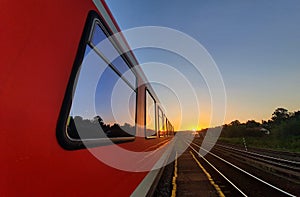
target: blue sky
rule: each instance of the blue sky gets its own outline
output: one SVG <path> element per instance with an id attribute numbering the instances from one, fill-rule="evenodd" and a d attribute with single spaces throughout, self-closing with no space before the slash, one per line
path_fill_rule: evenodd
<path id="1" fill-rule="evenodd" d="M 220 69 L 226 89 L 227 97 L 227 112 L 225 123 L 238 119 L 243 122 L 249 119 L 261 120 L 270 118 L 273 111 L 278 107 L 284 107 L 291 111 L 300 110 L 300 93 L 299 89 L 300 81 L 300 1 L 293 0 L 285 1 L 274 0 L 270 1 L 192 1 L 174 1 L 154 0 L 150 1 L 132 0 L 107 0 L 108 5 L 122 30 L 143 26 L 160 26 L 169 27 L 184 32 L 197 40 L 208 50 Z M 143 63 L 151 60 L 141 53 L 137 53 L 138 60 Z M 199 82 L 199 92 L 203 85 Z"/>

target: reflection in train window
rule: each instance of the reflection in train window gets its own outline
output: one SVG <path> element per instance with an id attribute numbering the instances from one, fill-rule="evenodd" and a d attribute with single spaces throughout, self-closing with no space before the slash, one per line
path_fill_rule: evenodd
<path id="1" fill-rule="evenodd" d="M 171 125 L 169 120 L 167 119 L 166 125 L 167 129 L 167 136 L 170 136 L 171 134 Z"/>
<path id="2" fill-rule="evenodd" d="M 163 117 L 163 113 L 161 109 L 160 108 L 159 106 L 158 109 L 158 126 L 159 136 L 162 137 L 163 135 L 164 130 L 163 132 L 164 129 L 162 128 L 164 127 L 163 120 L 164 122 Z"/>
<path id="3" fill-rule="evenodd" d="M 152 96 L 148 90 L 146 90 L 146 125 L 146 137 L 149 138 L 156 137 L 157 134 L 156 129 L 156 113 L 155 111 L 156 107 L 154 98 Z"/>
<path id="4" fill-rule="evenodd" d="M 131 139 L 135 137 L 136 90 L 136 77 L 120 55 L 116 55 L 117 60 L 112 63 L 108 62 L 108 58 L 103 54 L 109 54 L 109 51 L 116 51 L 112 45 L 107 43 L 107 47 L 102 50 L 98 49 L 90 42 L 86 47 L 84 58 L 76 77 L 76 82 L 73 94 L 72 103 L 67 122 L 67 136 L 73 140 L 83 140 L 103 138 L 121 139 Z M 99 26 L 99 22 L 94 22 L 94 32 L 90 39 L 99 42 L 105 38 L 105 34 Z M 126 67 L 126 73 L 122 70 L 118 70 L 119 67 Z"/>
<path id="5" fill-rule="evenodd" d="M 168 126 L 168 119 L 166 117 L 165 127 L 166 135 L 167 137 L 169 133 Z"/>
<path id="6" fill-rule="evenodd" d="M 136 87 L 136 78 L 132 71 L 131 71 L 122 57 L 123 56 L 119 56 L 114 60 L 112 62 L 112 66 L 116 67 L 120 72 L 120 73 L 124 79 L 128 82 L 131 87 Z"/>
<path id="7" fill-rule="evenodd" d="M 108 39 L 102 29 L 104 28 L 99 21 L 95 21 L 95 23 L 93 31 L 92 36 L 90 39 L 90 43 L 93 47 L 101 56 L 105 58 L 107 62 L 111 62 L 113 64 L 109 65 L 121 76 L 128 82 L 129 82 L 132 87 L 136 87 L 136 78 L 133 73 L 128 66 L 123 57 L 119 55 L 119 53 L 113 45 L 110 39 Z"/>
<path id="8" fill-rule="evenodd" d="M 166 136 L 166 116 L 167 115 L 163 114 L 163 135 Z"/>

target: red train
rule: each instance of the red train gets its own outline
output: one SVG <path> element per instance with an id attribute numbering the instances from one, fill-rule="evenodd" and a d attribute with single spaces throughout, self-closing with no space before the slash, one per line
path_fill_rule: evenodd
<path id="1" fill-rule="evenodd" d="M 168 149 L 174 132 L 174 128 L 163 111 L 158 98 L 139 67 L 135 67 L 138 63 L 123 36 L 107 39 L 120 30 L 104 1 L 92 0 L 15 1 L 3 0 L 1 4 L 1 37 L 0 108 L 1 155 L 0 164 L 1 171 L 0 182 L 0 196 L 140 196 L 151 195 L 161 169 L 153 170 L 158 162 L 165 163 L 168 157 Z"/>

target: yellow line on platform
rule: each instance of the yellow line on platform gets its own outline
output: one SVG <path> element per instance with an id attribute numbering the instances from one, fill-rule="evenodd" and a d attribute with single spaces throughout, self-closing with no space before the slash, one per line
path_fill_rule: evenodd
<path id="1" fill-rule="evenodd" d="M 176 153 L 175 159 L 174 170 L 174 174 L 172 180 L 172 187 L 173 185 L 172 193 L 171 197 L 176 197 L 177 186 L 176 182 L 177 176 L 177 151 Z"/>
<path id="2" fill-rule="evenodd" d="M 201 164 L 197 159 L 194 154 L 190 151 L 190 155 L 191 154 L 193 158 L 204 173 L 205 173 L 211 184 L 216 190 L 217 191 L 219 196 L 221 197 L 225 197 L 224 193 L 222 191 L 219 186 L 215 183 L 211 176 Z"/>

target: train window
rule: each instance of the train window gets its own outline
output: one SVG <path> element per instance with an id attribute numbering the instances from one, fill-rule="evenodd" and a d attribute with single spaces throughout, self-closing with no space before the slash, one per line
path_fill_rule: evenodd
<path id="1" fill-rule="evenodd" d="M 103 25 L 97 20 L 96 19 L 95 23 L 90 39 L 90 44 L 94 49 L 94 50 L 98 52 L 100 56 L 102 56 L 106 61 L 111 63 L 111 67 L 121 76 L 133 87 L 136 87 L 136 78 L 133 73 L 128 66 L 128 65 L 122 56 L 123 55 L 118 55 L 122 52 L 119 50 L 120 52 L 115 48 L 111 41 L 113 41 L 111 39 L 107 39 L 104 29 Z"/>
<path id="2" fill-rule="evenodd" d="M 135 112 L 136 94 L 134 90 L 117 75 L 113 69 L 109 66 L 89 47 L 87 47 L 88 54 L 86 54 L 77 77 L 77 83 L 69 116 L 67 128 L 68 136 L 72 139 L 88 139 L 103 138 L 107 137 L 111 138 L 124 137 L 133 137 L 135 134 Z"/>
<path id="3" fill-rule="evenodd" d="M 163 121 L 163 113 L 161 109 L 160 108 L 159 106 L 158 108 L 158 124 L 159 136 L 162 137 L 163 135 L 163 129 L 164 131 L 163 126 L 164 124 L 163 123 L 164 119 Z"/>
<path id="4" fill-rule="evenodd" d="M 149 138 L 154 138 L 157 136 L 156 127 L 156 104 L 154 99 L 148 90 L 146 88 L 146 112 L 145 110 L 146 116 L 146 137 Z"/>
<path id="5" fill-rule="evenodd" d="M 163 126 L 164 136 L 166 136 L 166 116 L 167 115 L 163 114 Z"/>
<path id="6" fill-rule="evenodd" d="M 169 122 L 167 118 L 166 121 L 166 136 L 169 136 Z"/>
<path id="7" fill-rule="evenodd" d="M 62 108 L 61 116 L 66 117 L 66 121 L 62 121 L 57 124 L 64 124 L 64 134 L 58 130 L 58 140 L 63 147 L 67 149 L 77 149 L 86 146 L 96 146 L 103 143 L 119 142 L 133 140 L 136 132 L 136 78 L 135 73 L 131 70 L 123 56 L 119 54 L 114 54 L 115 59 L 110 61 L 108 55 L 117 51 L 111 43 L 106 43 L 107 47 L 103 48 L 97 48 L 93 42 L 99 42 L 105 39 L 108 34 L 103 29 L 105 28 L 101 24 L 96 13 L 90 13 L 81 44 L 86 44 L 79 47 L 78 61 L 75 65 L 68 87 L 67 93 L 64 101 L 69 108 Z"/>
<path id="8" fill-rule="evenodd" d="M 166 125 L 167 127 L 167 136 L 169 136 L 173 135 L 172 128 L 172 126 L 169 120 L 167 119 Z"/>
<path id="9" fill-rule="evenodd" d="M 123 56 L 119 56 L 114 60 L 112 62 L 112 66 L 114 66 L 119 70 L 120 68 L 124 68 L 127 67 L 127 70 L 123 69 L 122 73 L 121 74 L 123 78 L 127 81 L 128 84 L 128 81 L 130 86 L 135 88 L 136 86 L 136 78 L 133 72 L 128 68 L 127 64 L 123 58 L 121 57 Z"/>

